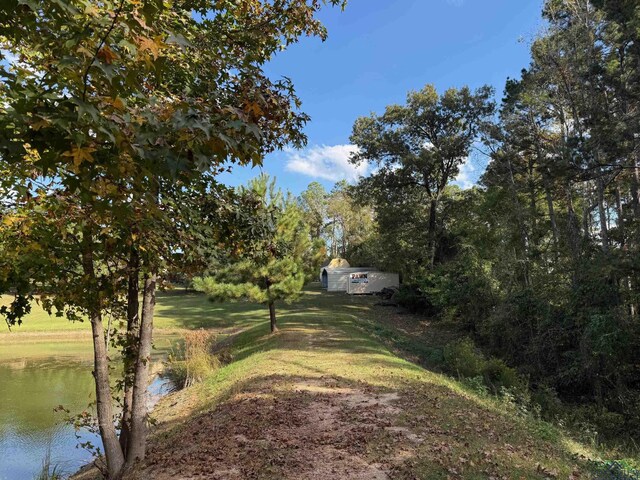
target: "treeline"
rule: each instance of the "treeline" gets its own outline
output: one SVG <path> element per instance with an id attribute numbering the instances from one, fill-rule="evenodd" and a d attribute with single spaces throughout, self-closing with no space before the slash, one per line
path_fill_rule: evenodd
<path id="1" fill-rule="evenodd" d="M 548 0 L 544 6 L 545 31 L 531 44 L 531 62 L 518 79 L 508 79 L 501 104 L 493 104 L 491 88 L 449 90 L 440 96 L 431 85 L 408 95 L 406 104 L 389 106 L 383 114 L 357 119 L 351 139 L 359 148 L 352 162 L 373 161 L 377 171 L 350 191 L 352 198 L 375 209 L 373 228 L 367 238 L 350 248 L 365 263 L 400 272 L 411 291 L 404 295 L 407 305 L 460 325 L 488 355 L 497 356 L 520 371 L 549 417 L 560 413 L 559 398 L 572 405 L 569 411 L 596 427 L 603 438 L 634 439 L 640 429 L 640 336 L 638 311 L 640 300 L 640 10 L 635 0 Z M 479 149 L 491 158 L 478 186 L 464 191 L 450 184 L 470 154 Z"/>

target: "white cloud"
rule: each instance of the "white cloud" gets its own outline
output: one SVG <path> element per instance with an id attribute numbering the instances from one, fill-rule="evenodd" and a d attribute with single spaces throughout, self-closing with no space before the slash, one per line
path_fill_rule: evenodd
<path id="1" fill-rule="evenodd" d="M 300 173 L 312 177 L 332 181 L 338 181 L 344 179 L 350 181 L 354 181 L 368 173 L 370 167 L 366 162 L 356 166 L 349 162 L 350 155 L 358 150 L 355 145 L 348 145 L 320 146 L 313 146 L 303 150 L 287 152 L 288 158 L 287 157 L 286 169 L 290 171 Z"/>
<path id="2" fill-rule="evenodd" d="M 455 179 L 453 183 L 457 185 L 463 189 L 468 189 L 474 186 L 477 180 L 478 176 L 477 169 L 473 164 L 471 159 L 469 156 L 465 161 L 460 167 L 459 172 Z"/>

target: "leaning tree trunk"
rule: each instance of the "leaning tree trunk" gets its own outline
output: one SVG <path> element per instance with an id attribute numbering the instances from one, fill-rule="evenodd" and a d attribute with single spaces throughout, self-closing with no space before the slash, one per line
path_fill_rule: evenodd
<path id="1" fill-rule="evenodd" d="M 146 451 L 147 421 L 147 390 L 148 386 L 152 344 L 153 318 L 156 299 L 155 295 L 157 278 L 155 273 L 146 276 L 144 284 L 142 314 L 140 324 L 138 351 L 135 364 L 130 426 L 131 430 L 129 437 L 127 457 L 127 466 L 131 466 L 137 461 L 144 459 Z"/>
<path id="2" fill-rule="evenodd" d="M 95 382 L 96 396 L 96 408 L 99 430 L 103 445 L 107 469 L 108 477 L 112 479 L 120 478 L 125 460 L 118 438 L 114 421 L 113 408 L 109 372 L 109 365 L 108 354 L 102 317 L 99 304 L 96 303 L 89 313 L 93 339 L 94 359 L 94 367 L 93 374 Z M 91 236 L 88 232 L 83 241 L 83 250 L 82 261 L 84 274 L 95 282 L 96 279 L 93 258 L 93 253 L 90 246 Z"/>
<path id="3" fill-rule="evenodd" d="M 124 393 L 122 419 L 121 424 L 120 443 L 126 458 L 127 455 L 129 438 L 131 429 L 131 415 L 133 396 L 133 386 L 135 359 L 137 355 L 139 343 L 139 288 L 140 260 L 138 252 L 135 247 L 132 247 L 130 255 L 129 264 L 127 303 L 127 321 L 126 344 L 124 351 Z"/>

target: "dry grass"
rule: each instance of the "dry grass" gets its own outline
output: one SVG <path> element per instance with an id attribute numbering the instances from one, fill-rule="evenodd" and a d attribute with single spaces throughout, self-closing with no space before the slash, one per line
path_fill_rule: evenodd
<path id="1" fill-rule="evenodd" d="M 169 356 L 167 362 L 166 374 L 178 388 L 186 388 L 200 382 L 214 373 L 220 367 L 220 362 L 216 356 L 211 353 L 213 344 L 215 343 L 216 335 L 204 329 L 185 332 L 183 339 Z"/>

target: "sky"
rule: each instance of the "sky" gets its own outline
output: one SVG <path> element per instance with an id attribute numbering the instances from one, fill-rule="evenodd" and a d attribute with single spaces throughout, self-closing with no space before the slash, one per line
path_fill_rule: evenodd
<path id="1" fill-rule="evenodd" d="M 265 69 L 273 79 L 285 76 L 291 78 L 302 101 L 302 110 L 312 117 L 305 130 L 309 143 L 305 149 L 274 152 L 267 157 L 262 168 L 236 168 L 232 173 L 223 175 L 220 180 L 231 185 L 242 184 L 262 171 L 276 177 L 279 186 L 298 195 L 311 181 L 319 181 L 329 190 L 336 181 L 343 179 L 353 182 L 373 168 L 363 164 L 359 168 L 349 164 L 348 157 L 354 147 L 348 143 L 354 121 L 359 117 L 382 112 L 387 105 L 404 103 L 407 92 L 433 83 L 440 92 L 450 87 L 492 85 L 496 90 L 496 99 L 500 100 L 507 77 L 516 78 L 529 63 L 530 42 L 543 26 L 541 16 L 542 0 L 350 0 L 345 10 L 327 7 L 318 15 L 328 29 L 328 39 L 324 42 L 316 38 L 306 38 L 275 57 Z M 462 167 L 456 182 L 465 189 L 474 184 L 487 164 L 482 155 L 474 155 Z"/>

